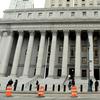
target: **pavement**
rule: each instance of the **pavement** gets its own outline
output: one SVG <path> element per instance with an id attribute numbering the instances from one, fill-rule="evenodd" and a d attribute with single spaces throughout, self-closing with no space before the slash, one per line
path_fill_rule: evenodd
<path id="1" fill-rule="evenodd" d="M 1 92 L 0 96 L 0 100 L 74 100 L 72 99 L 77 100 L 100 100 L 100 94 L 96 93 L 98 94 L 94 93 L 96 94 L 92 93 L 84 94 L 78 94 L 78 97 L 71 97 L 71 94 L 45 94 L 45 97 L 38 97 L 37 94 L 13 94 L 13 96 L 11 97 L 6 97 L 4 93 L 2 94 Z"/>

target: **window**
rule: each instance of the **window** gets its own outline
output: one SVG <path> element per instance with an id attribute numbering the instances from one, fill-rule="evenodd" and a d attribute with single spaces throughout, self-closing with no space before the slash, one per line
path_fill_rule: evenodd
<path id="1" fill-rule="evenodd" d="M 60 16 L 62 16 L 64 13 L 65 12 L 60 12 Z"/>
<path id="2" fill-rule="evenodd" d="M 99 64 L 99 59 L 100 58 L 96 57 L 94 59 L 94 64 Z"/>
<path id="3" fill-rule="evenodd" d="M 84 1 L 86 0 L 81 0 Z"/>
<path id="4" fill-rule="evenodd" d="M 51 7 L 54 7 L 56 5 L 52 4 L 51 3 Z"/>
<path id="5" fill-rule="evenodd" d="M 61 65 L 62 61 L 62 57 L 59 57 L 58 59 L 58 63 L 60 63 Z"/>
<path id="6" fill-rule="evenodd" d="M 74 57 L 75 55 L 75 48 L 71 48 L 70 54 L 71 52 L 70 56 L 71 54 L 71 57 Z"/>
<path id="7" fill-rule="evenodd" d="M 85 7 L 85 4 L 82 4 L 82 7 Z"/>
<path id="8" fill-rule="evenodd" d="M 69 7 L 69 4 L 66 4 L 66 7 Z"/>
<path id="9" fill-rule="evenodd" d="M 86 69 L 82 69 L 82 70 L 81 74 L 82 78 L 87 78 L 87 70 Z"/>
<path id="10" fill-rule="evenodd" d="M 98 48 L 96 47 L 94 47 L 94 57 L 97 57 L 98 55 Z"/>
<path id="11" fill-rule="evenodd" d="M 67 0 L 67 2 L 70 2 L 70 0 Z"/>
<path id="12" fill-rule="evenodd" d="M 62 52 L 63 50 L 63 45 L 59 45 L 59 51 Z"/>
<path id="13" fill-rule="evenodd" d="M 98 11 L 95 11 L 94 14 L 94 16 L 97 16 L 98 15 Z"/>
<path id="14" fill-rule="evenodd" d="M 18 13 L 18 16 L 16 17 L 20 17 L 22 14 L 23 13 Z"/>
<path id="15" fill-rule="evenodd" d="M 83 16 L 86 16 L 86 12 L 82 12 Z"/>
<path id="16" fill-rule="evenodd" d="M 77 7 L 77 4 L 74 4 L 75 7 Z"/>
<path id="17" fill-rule="evenodd" d="M 86 57 L 82 57 L 82 64 L 87 64 L 87 58 Z"/>
<path id="18" fill-rule="evenodd" d="M 61 5 L 63 4 L 59 4 L 59 7 L 63 6 Z"/>
<path id="19" fill-rule="evenodd" d="M 82 52 L 87 52 L 87 47 L 85 46 L 82 47 Z"/>
<path id="20" fill-rule="evenodd" d="M 61 69 L 58 69 L 57 72 L 57 76 L 60 77 L 61 77 Z"/>
<path id="21" fill-rule="evenodd" d="M 53 12 L 49 12 L 49 16 L 52 16 L 53 14 Z"/>
<path id="22" fill-rule="evenodd" d="M 28 17 L 30 17 L 32 14 L 33 13 L 28 13 Z"/>
<path id="23" fill-rule="evenodd" d="M 71 64 L 75 63 L 75 57 L 70 57 L 70 62 Z"/>
<path id="24" fill-rule="evenodd" d="M 38 16 L 42 16 L 42 13 L 38 13 Z"/>
<path id="25" fill-rule="evenodd" d="M 71 16 L 74 16 L 75 14 L 75 12 L 71 12 Z"/>
<path id="26" fill-rule="evenodd" d="M 90 6 L 94 5 L 92 4 L 94 3 L 90 3 Z"/>

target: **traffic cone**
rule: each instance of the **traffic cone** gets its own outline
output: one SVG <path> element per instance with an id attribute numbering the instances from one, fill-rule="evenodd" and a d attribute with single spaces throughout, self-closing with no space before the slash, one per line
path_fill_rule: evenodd
<path id="1" fill-rule="evenodd" d="M 12 86 L 10 85 L 8 85 L 6 89 L 6 95 L 7 97 L 11 97 L 12 95 Z"/>
<path id="2" fill-rule="evenodd" d="M 39 87 L 38 96 L 40 97 L 44 97 L 45 95 L 45 91 L 43 86 L 41 86 Z"/>
<path id="3" fill-rule="evenodd" d="M 72 86 L 71 91 L 71 96 L 73 97 L 77 97 L 78 96 L 77 91 L 77 87 L 76 86 Z"/>

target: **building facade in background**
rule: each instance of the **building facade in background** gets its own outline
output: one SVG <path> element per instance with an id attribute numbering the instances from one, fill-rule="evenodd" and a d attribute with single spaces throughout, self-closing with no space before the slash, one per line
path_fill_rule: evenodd
<path id="1" fill-rule="evenodd" d="M 100 0 L 46 0 L 45 7 L 48 8 L 59 7 L 57 8 L 65 7 L 69 8 L 70 7 L 99 7 L 100 5 Z"/>
<path id="2" fill-rule="evenodd" d="M 50 91 L 52 84 L 58 85 L 59 83 L 62 87 L 63 82 L 67 83 L 65 78 L 70 75 L 70 79 L 75 78 L 77 87 L 83 84 L 85 88 L 87 87 L 87 82 L 89 78 L 100 80 L 100 24 L 100 13 L 99 0 L 73 0 L 75 1 L 69 0 L 46 0 L 45 8 L 37 9 L 33 8 L 34 4 L 33 0 L 11 0 L 10 9 L 5 10 L 3 19 L 0 19 L 0 76 L 0 80 L 2 84 L 6 84 L 8 79 L 12 78 L 13 80 L 18 79 L 19 81 L 18 86 L 18 90 L 20 89 L 22 84 L 26 84 L 25 85 L 27 89 L 30 83 L 31 84 L 35 83 L 38 78 L 40 84 L 44 85 L 47 84 Z M 1 88 L 4 89 L 5 85 Z M 83 89 L 86 91 L 88 89 Z"/>

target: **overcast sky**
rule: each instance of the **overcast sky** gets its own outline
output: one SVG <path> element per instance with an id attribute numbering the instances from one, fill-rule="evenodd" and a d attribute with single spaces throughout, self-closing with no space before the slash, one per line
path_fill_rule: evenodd
<path id="1" fill-rule="evenodd" d="M 4 10 L 9 8 L 9 5 L 11 0 L 0 0 L 0 19 L 3 15 L 3 12 Z M 34 0 L 35 6 L 34 4 L 35 8 L 42 8 L 44 5 L 45 0 Z"/>

